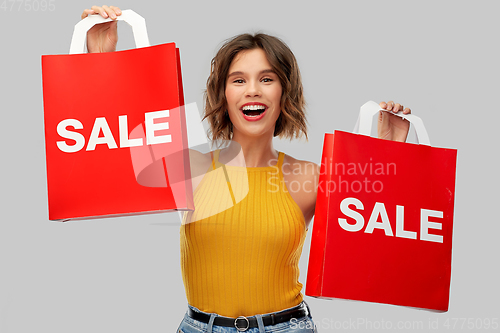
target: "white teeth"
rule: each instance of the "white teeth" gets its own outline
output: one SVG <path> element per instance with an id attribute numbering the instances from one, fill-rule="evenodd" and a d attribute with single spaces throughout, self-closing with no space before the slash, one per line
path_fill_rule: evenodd
<path id="1" fill-rule="evenodd" d="M 265 110 L 266 107 L 263 105 L 246 105 L 248 106 L 244 106 L 243 109 L 244 110 L 248 111 L 253 110 Z"/>

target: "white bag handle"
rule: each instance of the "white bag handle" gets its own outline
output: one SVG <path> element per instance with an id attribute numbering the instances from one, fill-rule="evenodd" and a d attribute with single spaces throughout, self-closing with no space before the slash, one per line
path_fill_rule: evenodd
<path id="1" fill-rule="evenodd" d="M 110 18 L 105 19 L 100 15 L 90 15 L 76 24 L 73 33 L 69 54 L 85 53 L 85 48 L 87 31 L 91 29 L 94 25 L 112 21 Z M 129 9 L 130 10 L 123 10 L 121 15 L 117 16 L 117 20 L 122 20 L 129 24 L 132 28 L 136 46 L 137 48 L 150 46 L 145 22 L 144 18 L 133 11 Z"/>
<path id="2" fill-rule="evenodd" d="M 395 115 L 407 120 L 414 126 L 417 137 L 417 143 L 424 145 L 430 145 L 429 137 L 422 120 L 418 117 L 414 115 L 410 114 L 403 114 L 401 110 L 395 114 L 390 111 L 386 111 L 382 109 L 375 101 L 369 101 L 362 106 L 361 105 L 359 116 L 353 131 L 353 133 L 365 135 L 370 136 L 372 124 L 373 116 L 377 114 L 381 110 L 386 112 L 390 112 Z"/>

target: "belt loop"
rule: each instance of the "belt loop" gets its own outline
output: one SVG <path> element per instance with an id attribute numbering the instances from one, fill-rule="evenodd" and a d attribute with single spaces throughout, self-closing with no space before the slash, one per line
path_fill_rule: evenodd
<path id="1" fill-rule="evenodd" d="M 312 315 L 310 309 L 308 305 L 304 300 L 303 302 L 305 305 L 307 310 L 308 316 L 312 317 Z"/>
<path id="2" fill-rule="evenodd" d="M 207 333 L 212 333 L 212 329 L 213 323 L 215 319 L 215 318 L 217 315 L 216 313 L 212 313 L 210 316 L 210 317 L 207 328 Z"/>
<path id="3" fill-rule="evenodd" d="M 259 333 L 265 333 L 265 330 L 262 318 L 262 315 L 258 314 L 256 315 L 255 316 L 257 320 L 259 331 Z"/>

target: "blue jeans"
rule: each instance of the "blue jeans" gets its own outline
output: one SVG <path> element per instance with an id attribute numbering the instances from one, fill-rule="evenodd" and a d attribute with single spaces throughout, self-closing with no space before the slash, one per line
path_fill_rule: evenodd
<path id="1" fill-rule="evenodd" d="M 267 332 L 284 333 L 317 333 L 317 330 L 310 314 L 301 318 L 293 318 L 289 321 L 273 325 L 264 326 L 262 320 L 262 315 L 257 315 L 247 318 L 256 318 L 259 325 L 259 327 L 250 328 L 245 331 L 245 333 L 263 333 Z M 212 313 L 205 313 L 211 316 L 209 323 L 204 323 L 190 318 L 186 313 L 176 333 L 241 333 L 234 327 L 229 327 L 213 325 L 213 321 L 218 314 Z M 192 310 L 204 313 L 198 309 L 189 305 L 188 305 Z"/>

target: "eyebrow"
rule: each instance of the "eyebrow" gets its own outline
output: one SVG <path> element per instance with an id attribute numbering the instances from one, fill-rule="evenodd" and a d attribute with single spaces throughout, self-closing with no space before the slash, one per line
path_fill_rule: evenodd
<path id="1" fill-rule="evenodd" d="M 227 76 L 229 77 L 233 76 L 244 75 L 245 73 L 241 71 L 236 71 L 231 73 Z M 268 73 L 274 73 L 276 72 L 272 69 L 266 69 L 259 72 L 259 76 L 260 75 Z"/>

